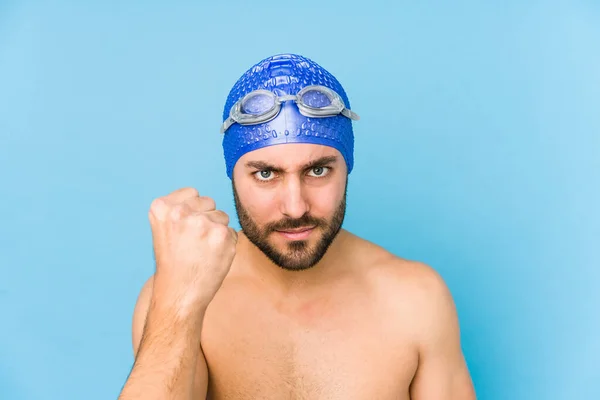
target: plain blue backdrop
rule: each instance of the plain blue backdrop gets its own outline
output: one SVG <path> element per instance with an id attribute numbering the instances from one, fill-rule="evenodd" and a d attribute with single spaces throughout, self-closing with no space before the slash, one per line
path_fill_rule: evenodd
<path id="1" fill-rule="evenodd" d="M 331 71 L 343 84 L 361 121 L 356 124 L 356 165 L 350 178 L 346 228 L 404 257 L 427 262 L 442 274 L 454 295 L 460 317 L 464 351 L 480 399 L 503 400 L 600 399 L 600 295 L 597 288 L 600 272 L 600 4 L 595 1 L 352 1 L 254 2 L 0 1 L 0 399 L 116 399 L 132 365 L 131 316 L 140 287 L 154 269 L 147 211 L 152 199 L 183 186 L 195 186 L 231 215 L 236 213 L 222 155 L 219 129 L 223 104 L 230 87 L 246 69 L 266 56 L 283 52 L 302 53 Z"/>

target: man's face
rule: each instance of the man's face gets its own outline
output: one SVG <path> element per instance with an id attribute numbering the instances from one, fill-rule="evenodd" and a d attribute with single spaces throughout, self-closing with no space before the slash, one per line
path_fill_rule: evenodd
<path id="1" fill-rule="evenodd" d="M 342 155 L 336 149 L 326 146 L 311 144 L 285 144 L 272 146 L 250 152 L 241 157 L 234 168 L 232 184 L 236 209 L 241 227 L 246 237 L 277 265 L 287 270 L 303 270 L 314 266 L 323 256 L 341 228 L 345 216 L 347 181 L 347 169 Z"/>

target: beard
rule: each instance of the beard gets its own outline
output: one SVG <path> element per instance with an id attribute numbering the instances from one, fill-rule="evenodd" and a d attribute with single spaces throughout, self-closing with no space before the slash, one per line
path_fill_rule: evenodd
<path id="1" fill-rule="evenodd" d="M 322 218 L 316 218 L 307 213 L 298 219 L 287 218 L 269 223 L 261 227 L 254 221 L 247 210 L 242 205 L 232 180 L 235 207 L 240 225 L 246 237 L 276 265 L 288 271 L 299 271 L 308 269 L 314 266 L 323 258 L 342 226 L 345 217 L 348 180 L 347 179 L 343 198 L 337 206 L 333 215 L 329 220 Z M 311 246 L 308 240 L 302 240 L 290 241 L 282 251 L 269 242 L 269 236 L 274 232 L 283 230 L 300 228 L 314 226 L 313 234 L 321 231 L 321 235 L 316 244 Z"/>

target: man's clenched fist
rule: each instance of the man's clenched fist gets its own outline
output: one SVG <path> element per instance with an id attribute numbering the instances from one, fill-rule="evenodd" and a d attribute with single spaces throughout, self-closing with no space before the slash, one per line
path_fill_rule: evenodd
<path id="1" fill-rule="evenodd" d="M 185 315 L 204 310 L 217 292 L 228 272 L 235 256 L 237 232 L 229 226 L 229 216 L 222 211 L 217 210 L 214 200 L 208 197 L 200 196 L 197 190 L 192 188 L 183 188 L 163 197 L 154 200 L 150 206 L 149 216 L 152 232 L 156 265 L 153 295 L 155 306 L 175 307 L 176 312 Z"/>

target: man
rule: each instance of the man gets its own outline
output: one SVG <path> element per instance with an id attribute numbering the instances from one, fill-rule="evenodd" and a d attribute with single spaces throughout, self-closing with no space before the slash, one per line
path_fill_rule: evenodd
<path id="1" fill-rule="evenodd" d="M 217 208 L 213 200 L 192 188 L 181 189 L 153 202 L 149 213 L 156 259 L 156 273 L 144 285 L 136 305 L 133 320 L 134 365 L 119 399 L 354 399 L 473 400 L 475 393 L 461 349 L 458 320 L 451 295 L 437 272 L 423 264 L 401 258 L 341 228 L 345 213 L 347 180 L 353 166 L 353 140 L 352 120 L 357 120 L 342 86 L 329 72 L 307 58 L 288 54 L 269 57 L 248 70 L 233 87 L 226 102 L 222 129 L 227 175 L 231 178 L 237 214 L 242 228 L 239 233 L 228 227 L 229 217 Z"/>

